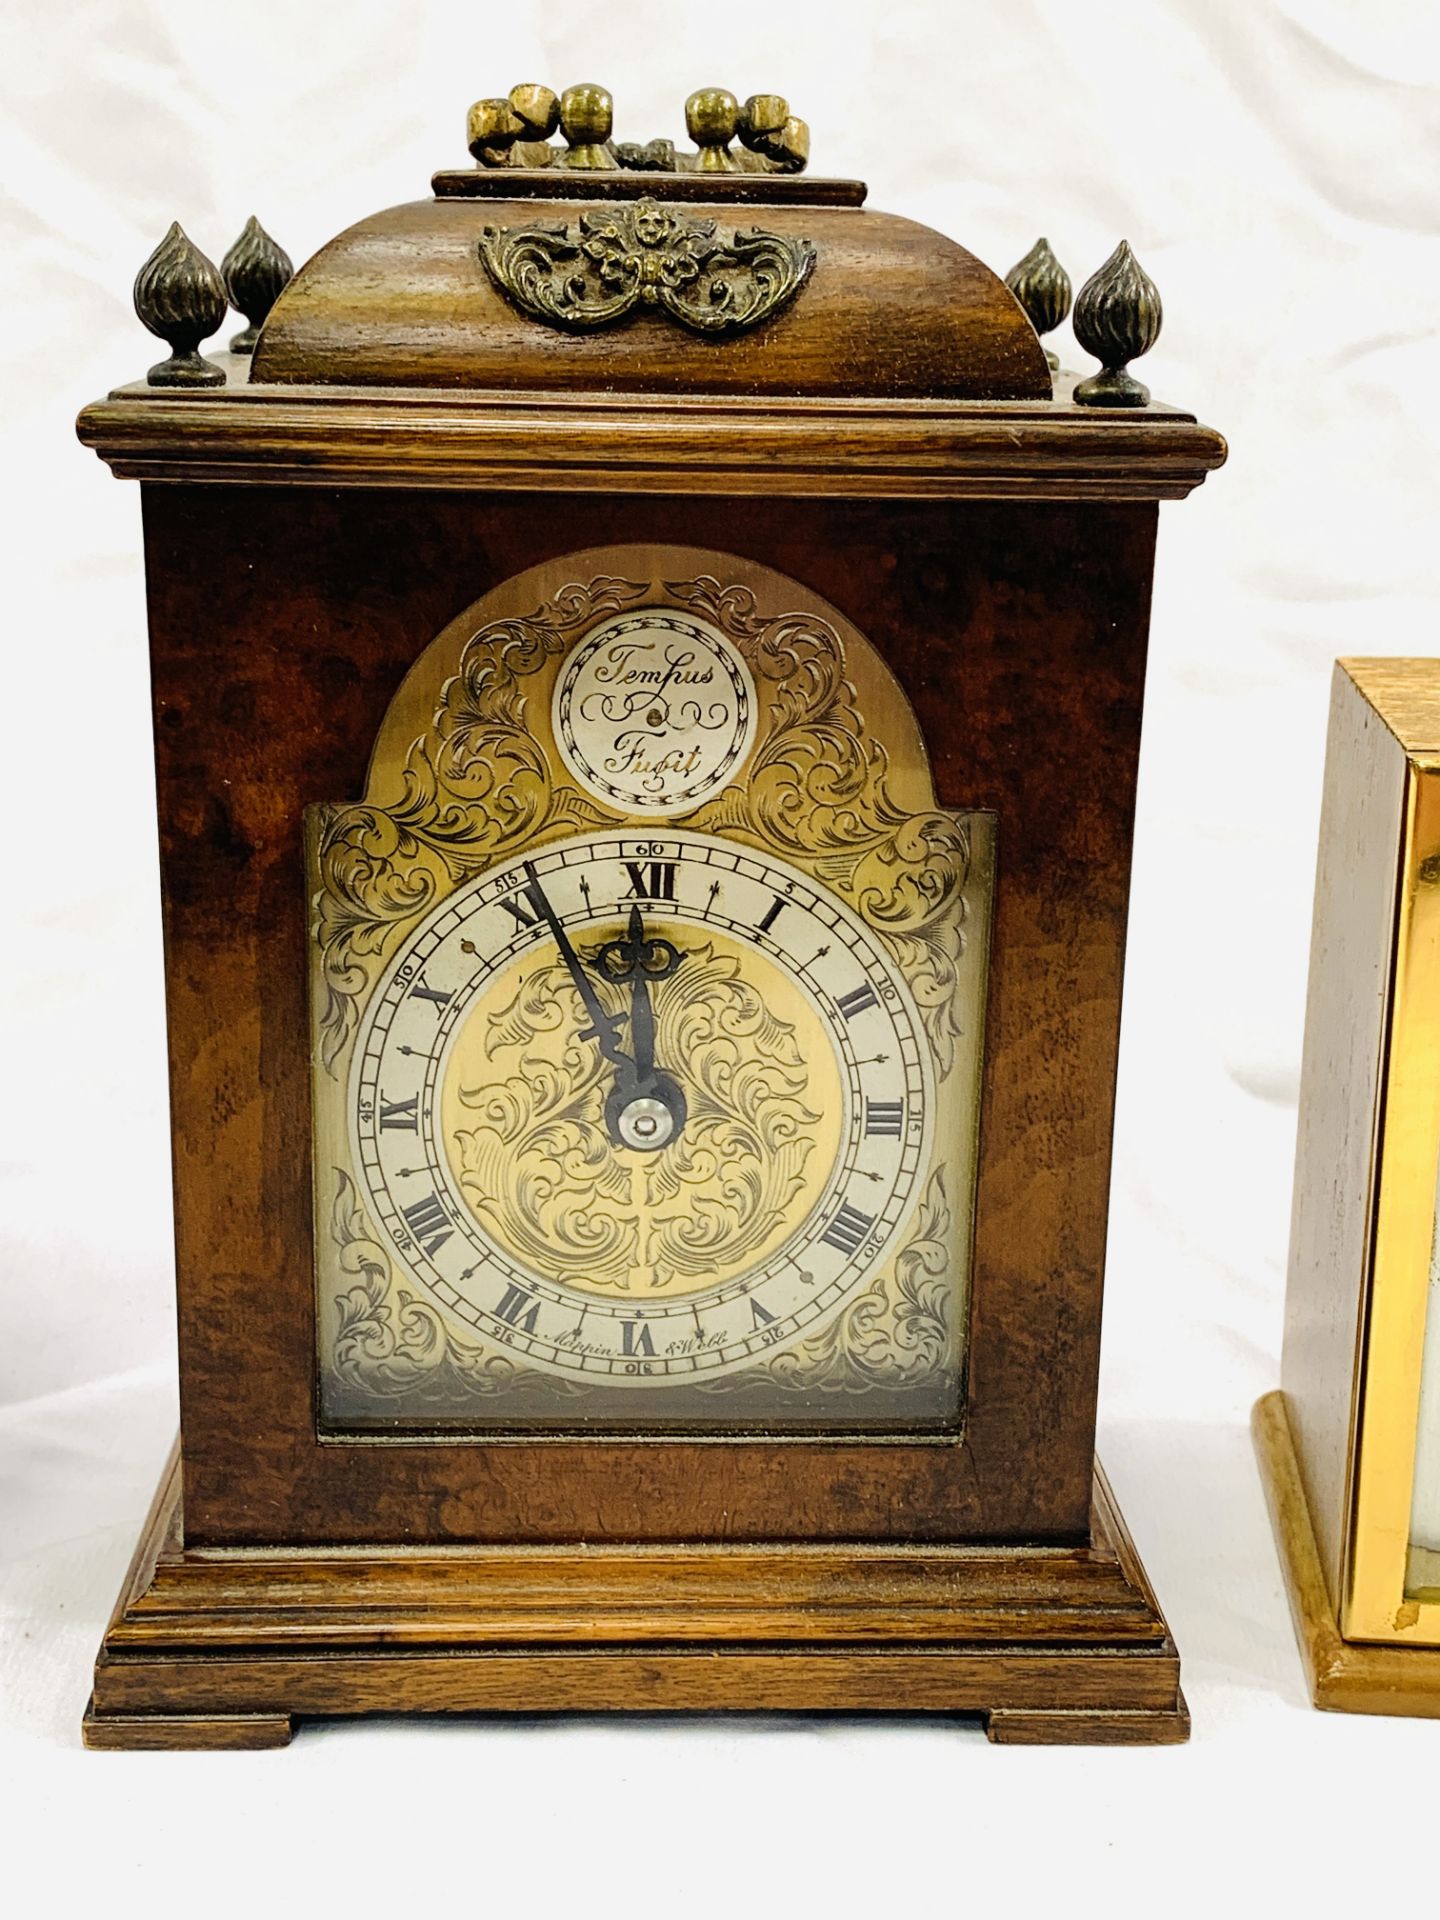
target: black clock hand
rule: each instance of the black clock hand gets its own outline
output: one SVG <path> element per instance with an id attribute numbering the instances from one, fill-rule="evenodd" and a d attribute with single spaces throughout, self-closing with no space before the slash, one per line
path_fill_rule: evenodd
<path id="1" fill-rule="evenodd" d="M 647 936 L 639 905 L 631 908 L 626 936 L 602 946 L 592 963 L 604 978 L 617 982 L 629 979 L 631 986 L 630 1046 L 633 1058 L 633 1077 L 628 1082 L 622 1073 L 606 1105 L 607 1127 L 619 1144 L 655 1151 L 677 1137 L 686 1119 L 687 1105 L 683 1091 L 672 1075 L 654 1065 L 655 1023 L 649 983 L 671 977 L 682 956 L 670 941 Z"/>
<path id="2" fill-rule="evenodd" d="M 602 1054 L 618 1068 L 623 1076 L 634 1073 L 634 1066 L 628 1054 L 620 1047 L 616 1032 L 619 1020 L 605 1011 L 560 920 L 542 887 L 534 863 L 527 860 L 524 869 L 529 883 L 528 892 L 556 941 L 562 959 L 574 983 L 591 1026 L 581 1037 L 591 1037 L 591 1029 Z"/>
<path id="3" fill-rule="evenodd" d="M 655 1023 L 645 963 L 646 941 L 640 908 L 636 905 L 631 910 L 627 943 L 635 957 L 631 970 L 630 1045 L 638 1081 L 642 1083 L 654 1076 Z"/>

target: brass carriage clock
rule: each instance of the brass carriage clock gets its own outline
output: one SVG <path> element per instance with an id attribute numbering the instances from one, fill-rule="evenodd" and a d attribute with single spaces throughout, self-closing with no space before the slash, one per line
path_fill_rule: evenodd
<path id="1" fill-rule="evenodd" d="M 1187 1728 L 1175 1650 L 1092 1456 L 1115 1054 L 1156 501 L 1185 495 L 1224 455 L 1218 436 L 1150 398 L 1126 366 L 1159 331 L 1157 295 L 1123 245 L 1080 293 L 1075 331 L 1103 365 L 1089 380 L 1052 372 L 1038 338 L 1066 315 L 1070 282 L 1043 242 L 1002 282 L 948 239 L 865 207 L 861 184 L 806 176 L 807 130 L 776 97 L 698 93 L 686 109 L 696 152 L 615 143 L 604 90 L 524 88 L 471 110 L 473 169 L 437 174 L 432 198 L 361 221 L 297 273 L 254 221 L 218 270 L 174 227 L 136 282 L 136 308 L 172 356 L 80 417 L 81 438 L 143 486 L 166 922 L 183 1434 L 99 1657 L 86 1737 L 100 1745 L 278 1745 L 296 1717 L 404 1709 L 900 1708 L 976 1712 L 1007 1741 L 1176 1740 Z M 230 302 L 252 323 L 228 356 L 198 354 Z"/>
<path id="2" fill-rule="evenodd" d="M 1440 1068 L 1440 661 L 1383 657 L 1340 659 L 1334 668 L 1319 841 L 1280 1387 L 1256 1403 L 1252 1425 L 1299 1643 L 1314 1703 L 1328 1709 L 1440 1718 Z"/>

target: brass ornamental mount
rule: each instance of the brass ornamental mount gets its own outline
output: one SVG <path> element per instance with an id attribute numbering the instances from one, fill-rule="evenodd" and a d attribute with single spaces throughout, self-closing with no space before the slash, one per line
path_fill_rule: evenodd
<path id="1" fill-rule="evenodd" d="M 784 237 L 758 228 L 733 229 L 727 239 L 717 235 L 715 220 L 698 217 L 650 199 L 586 211 L 573 223 L 538 221 L 512 227 L 486 227 L 479 245 L 480 259 L 497 288 L 532 318 L 565 330 L 588 331 L 609 325 L 644 307 L 661 312 L 693 332 L 717 337 L 753 328 L 785 306 L 804 285 L 815 265 L 816 249 L 808 239 Z"/>
<path id="2" fill-rule="evenodd" d="M 575 85 L 558 94 L 533 82 L 513 87 L 507 96 L 481 99 L 469 109 L 467 137 L 471 155 L 484 167 L 559 168 L 653 172 L 796 173 L 803 171 L 809 159 L 810 137 L 807 124 L 791 114 L 787 100 L 778 94 L 754 94 L 743 103 L 725 88 L 704 88 L 692 94 L 685 104 L 686 127 L 697 151 L 678 155 L 673 142 L 659 137 L 645 143 L 613 141 L 613 102 L 608 90 L 593 84 Z M 551 144 L 558 128 L 566 145 Z M 731 151 L 738 139 L 741 151 Z"/>

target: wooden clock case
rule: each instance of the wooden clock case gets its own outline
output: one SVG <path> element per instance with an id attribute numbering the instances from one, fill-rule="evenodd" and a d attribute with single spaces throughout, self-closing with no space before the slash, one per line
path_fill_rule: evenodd
<path id="1" fill-rule="evenodd" d="M 1169 407 L 1106 411 L 1075 405 L 1011 294 L 967 252 L 923 228 L 862 209 L 863 187 L 827 180 L 476 173 L 437 176 L 436 198 L 366 220 L 321 251 L 278 299 L 251 362 L 217 356 L 226 384 L 200 392 L 126 386 L 81 414 L 80 437 L 143 492 L 165 920 L 183 1429 L 100 1654 L 85 1736 L 96 1747 L 280 1745 L 297 1716 L 404 1710 L 794 1708 L 941 1710 L 983 1714 L 993 1740 L 1173 1741 L 1187 1732 L 1176 1650 L 1092 1455 L 1116 1053 L 1157 500 L 1181 497 L 1224 457 L 1219 436 Z M 720 548 L 785 573 L 840 609 L 879 648 L 917 711 L 943 806 L 994 809 L 999 831 L 965 1420 L 959 1435 L 341 1439 L 321 1434 L 316 1411 L 302 815 L 308 804 L 359 793 L 385 707 L 417 655 L 459 610 L 511 575 L 574 550 L 623 542 Z M 475 255 L 485 225 L 667 192 L 719 224 L 754 219 L 815 244 L 814 275 L 784 312 L 739 339 L 695 338 L 650 311 L 588 337 L 536 325 L 486 280 Z"/>

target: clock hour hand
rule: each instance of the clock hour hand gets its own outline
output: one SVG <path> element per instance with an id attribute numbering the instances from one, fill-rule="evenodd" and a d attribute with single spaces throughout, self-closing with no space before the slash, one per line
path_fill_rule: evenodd
<path id="1" fill-rule="evenodd" d="M 627 940 L 614 945 L 623 947 L 630 961 L 628 968 L 631 984 L 630 1046 L 638 1080 L 644 1081 L 654 1074 L 655 1021 L 649 990 L 649 980 L 670 977 L 678 963 L 679 953 L 670 943 L 662 941 L 647 942 L 640 909 L 635 905 L 631 911 Z"/>
<path id="2" fill-rule="evenodd" d="M 624 1074 L 634 1072 L 633 1062 L 620 1045 L 617 1035 L 619 1020 L 604 1009 L 563 925 L 542 887 L 534 863 L 527 860 L 524 867 L 530 896 L 556 941 L 562 960 L 570 974 L 591 1026 L 582 1033 L 581 1038 L 594 1037 L 602 1054 Z"/>
<path id="3" fill-rule="evenodd" d="M 607 1126 L 617 1143 L 645 1150 L 658 1150 L 678 1136 L 685 1122 L 688 1107 L 682 1089 L 672 1075 L 654 1065 L 655 1021 L 650 984 L 672 976 L 682 956 L 672 943 L 660 937 L 648 938 L 638 904 L 631 909 L 626 935 L 601 947 L 592 964 L 604 978 L 617 982 L 628 980 L 631 988 L 630 1037 L 633 1078 L 621 1073 L 606 1105 Z"/>

